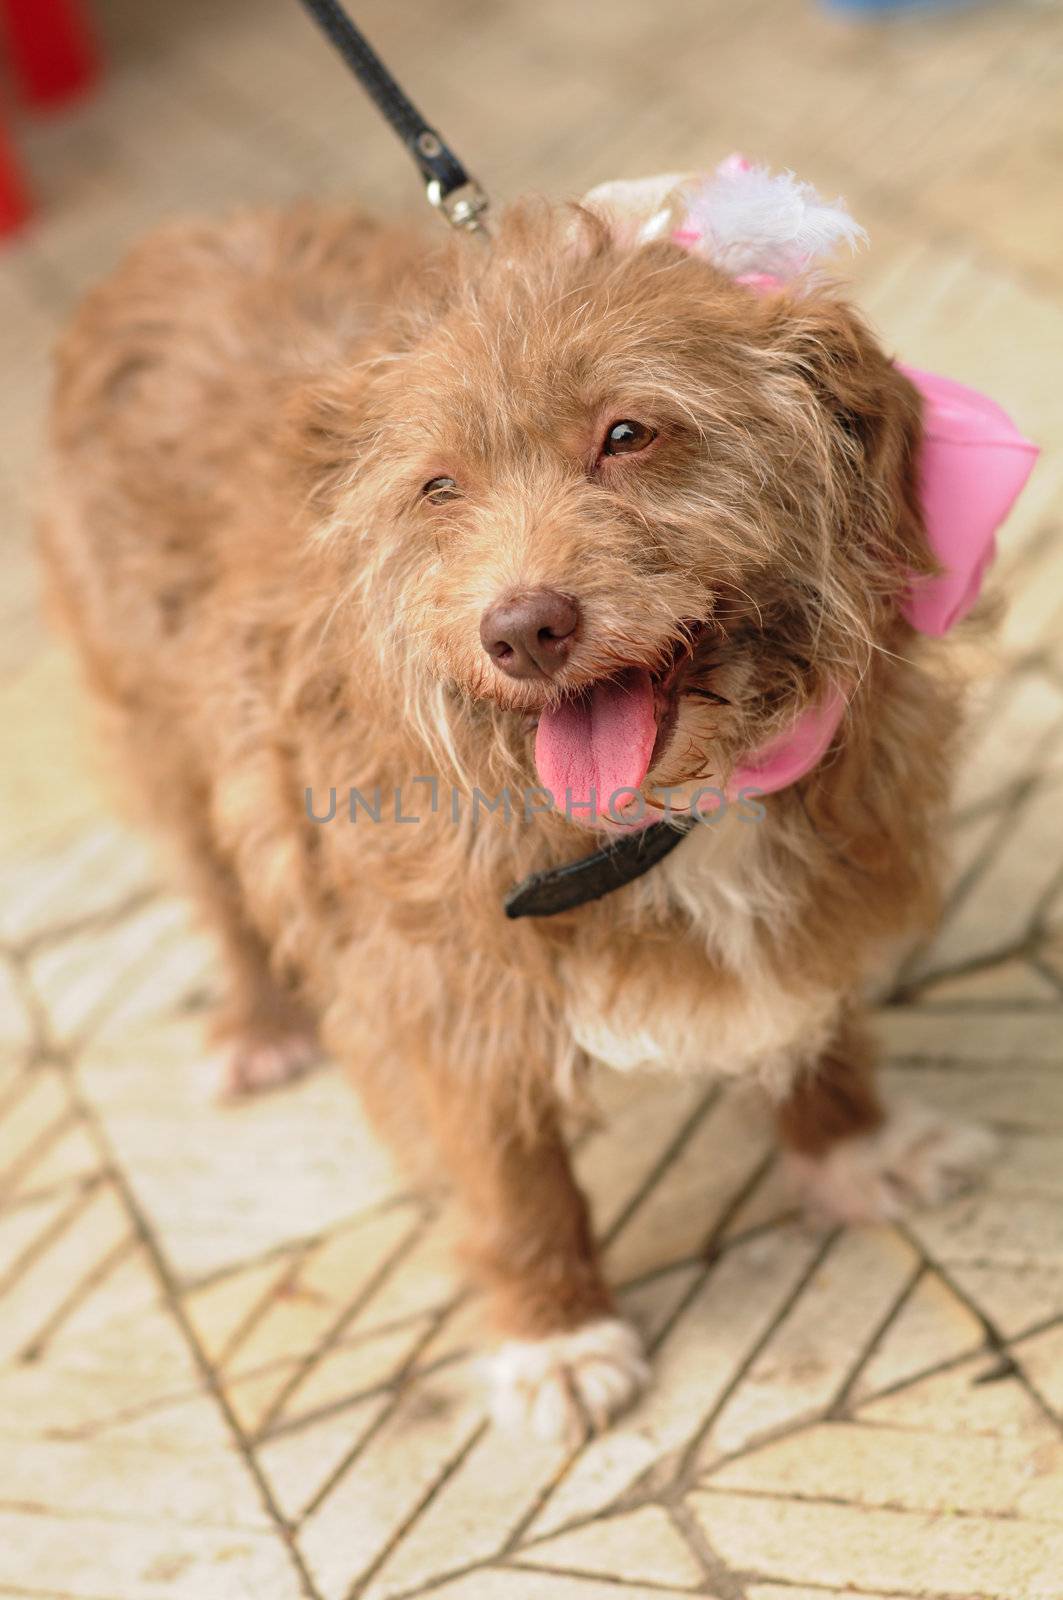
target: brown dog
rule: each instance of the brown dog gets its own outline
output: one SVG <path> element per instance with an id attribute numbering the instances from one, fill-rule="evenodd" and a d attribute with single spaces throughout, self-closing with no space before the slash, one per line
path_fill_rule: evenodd
<path id="1" fill-rule="evenodd" d="M 956 708 L 938 646 L 912 632 L 899 607 L 911 574 L 933 570 L 912 478 L 921 422 L 917 397 L 849 307 L 823 287 L 757 294 L 669 242 L 626 245 L 591 211 L 527 203 L 507 213 L 495 243 L 436 242 L 348 214 L 308 210 L 159 233 L 87 300 L 60 351 L 54 430 L 57 481 L 43 536 L 53 590 L 146 810 L 177 844 L 191 889 L 225 945 L 231 1088 L 282 1078 L 312 1050 L 310 1016 L 398 1140 L 428 1127 L 469 1213 L 471 1253 L 507 1341 L 496 1362 L 498 1409 L 550 1434 L 609 1419 L 646 1378 L 635 1333 L 616 1318 L 558 1126 L 583 1062 L 753 1076 L 773 1097 L 780 1137 L 812 1205 L 845 1219 L 888 1217 L 904 1200 L 933 1200 L 985 1152 L 981 1137 L 912 1113 L 887 1119 L 876 1094 L 857 994 L 875 949 L 930 910 Z M 791 787 L 697 827 L 663 862 L 614 894 L 550 920 L 505 921 L 502 895 L 525 874 L 584 856 L 599 840 L 582 819 L 543 810 L 533 749 L 615 779 L 634 770 L 643 799 L 725 781 L 739 761 L 842 683 L 850 702 L 827 756 Z"/>

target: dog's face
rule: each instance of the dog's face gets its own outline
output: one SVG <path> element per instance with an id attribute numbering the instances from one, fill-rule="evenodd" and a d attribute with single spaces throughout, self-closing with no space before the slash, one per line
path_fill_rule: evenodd
<path id="1" fill-rule="evenodd" d="M 540 765 L 619 786 L 721 781 L 738 755 L 834 682 L 854 681 L 889 626 L 908 571 L 928 565 L 910 480 L 918 413 L 912 393 L 853 315 L 829 295 L 756 294 L 668 243 L 623 249 L 586 213 L 525 208 L 510 214 L 490 252 L 466 244 L 351 393 L 333 400 L 334 412 L 360 413 L 362 438 L 351 445 L 357 466 L 337 520 L 359 533 L 351 580 L 381 624 L 379 647 L 416 682 L 442 682 L 459 697 L 539 730 Z"/>

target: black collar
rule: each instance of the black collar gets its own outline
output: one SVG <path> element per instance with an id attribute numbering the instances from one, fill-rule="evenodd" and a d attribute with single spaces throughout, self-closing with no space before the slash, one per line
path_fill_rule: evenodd
<path id="1" fill-rule="evenodd" d="M 641 830 L 623 834 L 599 850 L 560 867 L 533 873 L 518 883 L 506 894 L 503 903 L 506 916 L 510 919 L 551 916 L 597 900 L 642 876 L 676 847 L 693 825 L 689 818 L 671 822 L 657 822 Z"/>

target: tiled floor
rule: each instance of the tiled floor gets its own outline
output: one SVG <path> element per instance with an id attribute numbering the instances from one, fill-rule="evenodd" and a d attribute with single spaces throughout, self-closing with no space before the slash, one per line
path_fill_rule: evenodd
<path id="1" fill-rule="evenodd" d="M 1000 1130 L 1004 1154 L 983 1190 L 899 1228 L 817 1237 L 789 1218 L 761 1125 L 741 1099 L 669 1084 L 602 1085 L 610 1119 L 578 1155 L 623 1300 L 656 1348 L 656 1385 L 633 1416 L 581 1451 L 520 1446 L 485 1429 L 473 1358 L 478 1313 L 451 1264 L 446 1200 L 405 1192 L 335 1071 L 258 1102 L 220 1110 L 202 1092 L 202 1012 L 213 960 L 140 846 L 115 824 L 88 755 L 68 666 L 33 614 L 27 525 L 48 339 L 79 291 L 156 217 L 314 190 L 416 206 L 406 162 L 289 0 L 200 0 L 169 7 L 100 0 L 112 71 L 102 96 L 64 120 L 21 130 L 43 209 L 38 227 L 0 256 L 0 507 L 5 581 L 0 599 L 0 1042 L 0 1595 L 95 1600 L 379 1600 L 428 1590 L 448 1600 L 642 1600 L 675 1593 L 739 1600 L 906 1596 L 1057 1600 L 1063 1595 L 1063 433 L 1063 14 L 1055 0 L 1021 0 L 882 30 L 850 30 L 798 0 L 360 2 L 362 20 L 493 191 L 577 191 L 603 178 L 708 162 L 735 145 L 845 192 L 873 242 L 857 269 L 861 301 L 905 358 L 988 388 L 1043 445 L 1046 456 L 1004 539 L 999 571 L 1013 602 L 997 659 L 987 662 L 956 806 L 954 891 L 940 937 L 910 959 L 880 1020 L 893 1085 L 982 1117 Z"/>

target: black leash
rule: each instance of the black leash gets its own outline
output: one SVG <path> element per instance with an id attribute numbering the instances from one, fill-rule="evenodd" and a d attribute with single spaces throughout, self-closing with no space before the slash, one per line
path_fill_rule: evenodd
<path id="1" fill-rule="evenodd" d="M 481 218 L 489 205 L 487 196 L 451 150 L 410 101 L 337 0 L 301 0 L 407 148 L 425 181 L 427 198 L 454 227 L 487 236 Z M 603 897 L 644 875 L 680 843 L 692 825 L 687 821 L 678 824 L 661 822 L 620 837 L 587 856 L 560 867 L 531 874 L 508 892 L 503 903 L 507 918 L 553 916 Z"/>
<path id="2" fill-rule="evenodd" d="M 427 198 L 455 228 L 486 234 L 481 219 L 490 201 L 453 152 L 411 102 L 337 0 L 301 0 L 407 148 L 425 181 Z"/>

